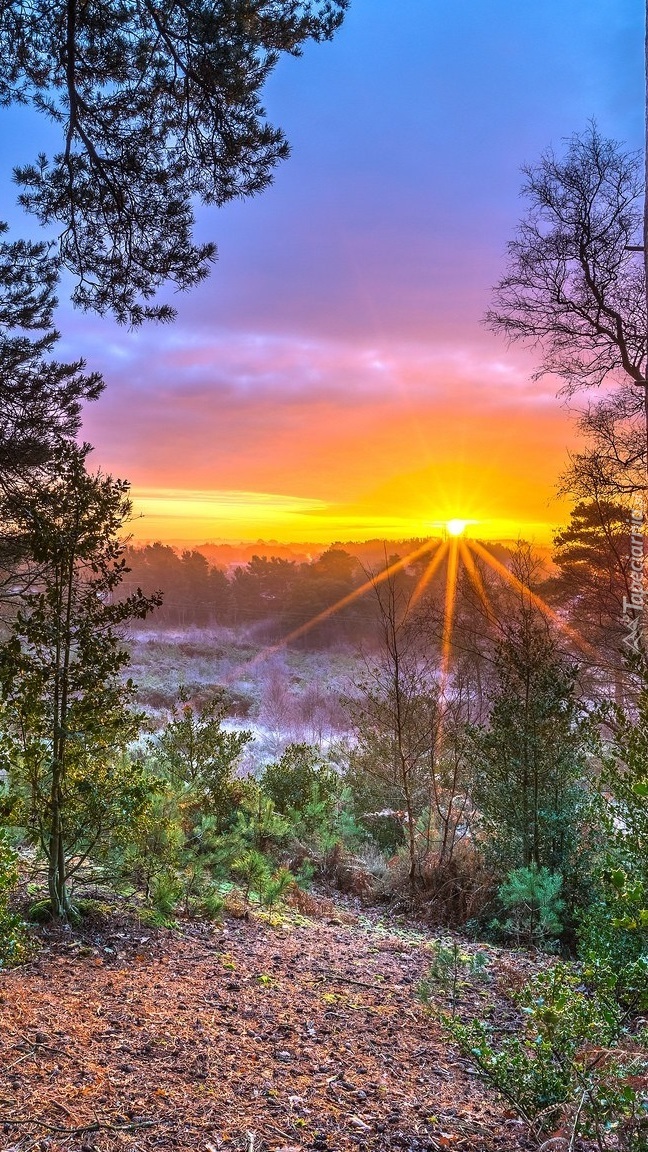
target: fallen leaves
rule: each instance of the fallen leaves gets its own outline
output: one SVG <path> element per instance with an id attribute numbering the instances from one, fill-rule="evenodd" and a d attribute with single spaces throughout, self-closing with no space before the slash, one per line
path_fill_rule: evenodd
<path id="1" fill-rule="evenodd" d="M 412 990 L 429 964 L 424 941 L 411 943 L 373 934 L 367 925 L 304 923 L 290 929 L 234 920 L 222 930 L 195 927 L 179 935 L 163 930 L 147 939 L 121 933 L 118 950 L 104 940 L 92 947 L 62 938 L 28 967 L 3 975 L 0 1008 L 0 1147 L 18 1152 L 41 1148 L 53 1152 L 336 1152 L 437 1152 L 444 1148 L 480 1152 L 513 1152 L 525 1148 L 524 1135 L 506 1128 L 505 1109 L 448 1051 L 446 1039 L 416 1005 Z"/>

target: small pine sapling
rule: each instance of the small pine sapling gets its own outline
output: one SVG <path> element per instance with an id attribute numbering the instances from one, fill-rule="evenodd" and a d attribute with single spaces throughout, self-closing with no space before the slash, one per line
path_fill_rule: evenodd
<path id="1" fill-rule="evenodd" d="M 505 933 L 517 943 L 531 948 L 557 939 L 563 930 L 560 916 L 566 906 L 560 895 L 562 888 L 562 878 L 560 874 L 553 874 L 546 868 L 533 864 L 528 867 L 512 870 L 498 890 L 498 897 L 505 910 L 510 914 L 503 926 Z"/>

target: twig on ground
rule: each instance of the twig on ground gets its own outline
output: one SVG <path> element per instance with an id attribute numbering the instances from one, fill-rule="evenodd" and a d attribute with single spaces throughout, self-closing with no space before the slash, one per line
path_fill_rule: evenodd
<path id="1" fill-rule="evenodd" d="M 51 1124 L 33 1117 L 14 1117 L 0 1114 L 0 1123 L 9 1126 L 18 1126 L 39 1127 L 47 1131 L 68 1136 L 77 1136 L 100 1131 L 119 1132 L 130 1132 L 145 1128 L 155 1127 L 158 1122 L 154 1121 L 138 1121 L 127 1124 L 111 1124 L 110 1122 L 96 1121 L 90 1124 L 74 1127 L 68 1127 Z"/>

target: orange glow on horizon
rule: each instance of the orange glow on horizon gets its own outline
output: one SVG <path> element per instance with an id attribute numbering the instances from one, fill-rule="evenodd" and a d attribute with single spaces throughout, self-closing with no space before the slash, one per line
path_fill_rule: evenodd
<path id="1" fill-rule="evenodd" d="M 243 490 L 200 490 L 139 488 L 133 487 L 133 517 L 128 529 L 135 543 L 161 542 L 183 547 L 194 547 L 210 542 L 246 543 L 273 539 L 286 544 L 348 542 L 373 539 L 398 540 L 447 536 L 454 538 L 464 535 L 472 524 L 479 525 L 479 539 L 506 541 L 522 537 L 545 544 L 553 537 L 554 524 L 547 522 L 486 515 L 482 508 L 480 518 L 430 517 L 428 510 L 407 508 L 407 503 L 393 513 L 375 508 L 373 498 L 363 504 L 347 505 L 328 503 L 320 498 Z"/>
<path id="2" fill-rule="evenodd" d="M 468 342 L 381 340 L 319 338 L 305 342 L 294 334 L 225 333 L 207 333 L 196 343 L 158 335 L 138 352 L 134 365 L 142 378 L 154 379 L 157 371 L 166 381 L 163 403 L 135 405 L 130 368 L 121 385 L 109 388 L 84 416 L 97 461 L 106 472 L 131 479 L 136 518 L 131 529 L 135 540 L 193 546 L 210 541 L 245 542 L 273 539 L 286 543 L 422 538 L 454 532 L 453 520 L 475 524 L 481 540 L 531 539 L 548 544 L 554 528 L 565 518 L 569 502 L 554 500 L 555 481 L 578 442 L 569 414 L 554 401 L 554 384 L 531 381 L 525 358 L 505 357 L 491 340 Z M 127 397 L 129 420 L 123 420 Z"/>

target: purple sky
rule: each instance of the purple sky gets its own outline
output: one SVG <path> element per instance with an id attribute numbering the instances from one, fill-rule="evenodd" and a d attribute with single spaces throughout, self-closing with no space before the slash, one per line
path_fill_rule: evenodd
<path id="1" fill-rule="evenodd" d="M 86 430 L 102 467 L 130 477 L 148 515 L 136 531 L 144 538 L 195 539 L 276 535 L 318 538 L 412 529 L 451 515 L 480 518 L 486 534 L 522 529 L 543 536 L 563 515 L 551 495 L 572 434 L 549 381 L 530 385 L 533 356 L 518 349 L 512 352 L 479 325 L 493 283 L 503 271 L 505 247 L 521 212 L 519 167 L 595 117 L 602 131 L 638 148 L 642 132 L 643 5 L 637 0 L 490 0 L 354 0 L 337 39 L 282 62 L 267 88 L 267 113 L 285 129 L 294 150 L 270 189 L 257 199 L 199 213 L 199 235 L 218 241 L 219 261 L 208 283 L 175 302 L 180 313 L 175 327 L 130 333 L 106 321 L 60 309 L 66 354 L 83 354 L 106 374 L 107 392 L 88 412 Z M 48 135 L 26 113 L 4 113 L 11 161 L 28 161 Z M 296 500 L 295 510 L 265 519 L 222 511 L 243 492 Z M 183 490 L 202 493 L 203 520 L 183 502 Z M 5 184 L 5 216 L 17 221 Z"/>

